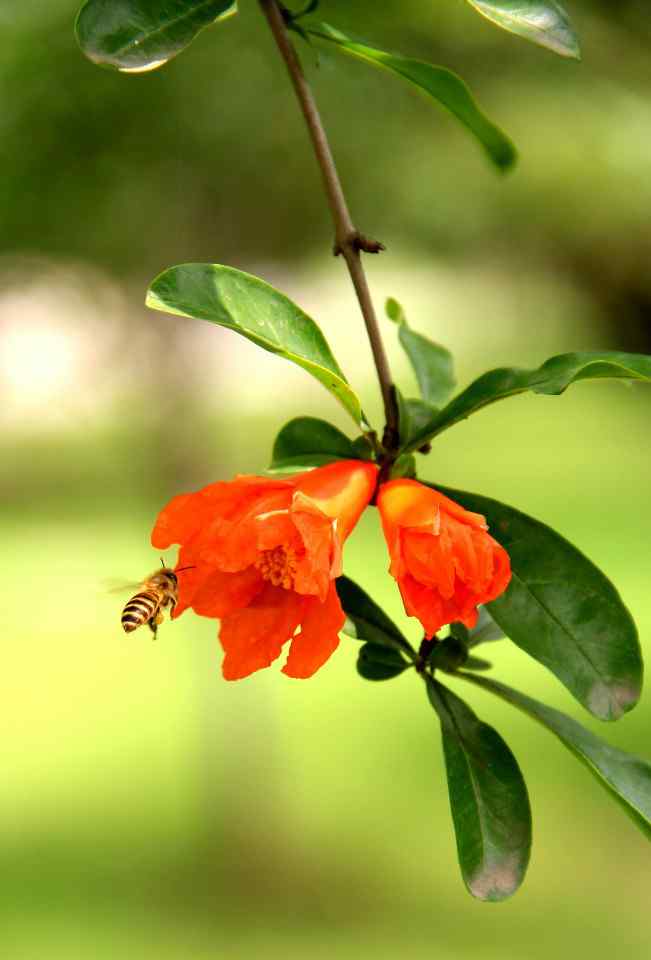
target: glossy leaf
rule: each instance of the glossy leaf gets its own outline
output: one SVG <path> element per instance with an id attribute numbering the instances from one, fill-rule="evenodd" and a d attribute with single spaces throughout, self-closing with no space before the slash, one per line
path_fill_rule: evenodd
<path id="1" fill-rule="evenodd" d="M 484 407 L 497 401 L 528 391 L 546 395 L 560 395 L 571 385 L 582 380 L 593 379 L 615 379 L 651 381 L 651 356 L 618 352 L 583 352 L 559 355 L 549 358 L 539 369 L 501 368 L 489 371 L 473 382 L 432 418 L 410 442 L 409 449 L 413 449 Z"/>
<path id="2" fill-rule="evenodd" d="M 305 469 L 344 459 L 358 459 L 356 450 L 349 438 L 335 427 L 323 420 L 310 417 L 300 417 L 292 420 L 283 427 L 275 440 L 271 464 L 268 472 L 295 472 L 301 469 Z"/>
<path id="3" fill-rule="evenodd" d="M 336 579 L 336 588 L 343 609 L 348 619 L 342 631 L 352 638 L 405 652 L 411 660 L 416 654 L 402 633 L 393 622 L 362 588 L 346 576 Z"/>
<path id="4" fill-rule="evenodd" d="M 77 39 L 85 55 L 95 63 L 130 73 L 146 72 L 160 67 L 187 47 L 201 30 L 236 13 L 237 0 L 88 0 L 80 10 L 76 24 Z"/>
<path id="5" fill-rule="evenodd" d="M 448 350 L 421 334 L 409 328 L 404 310 L 396 300 L 390 298 L 386 304 L 386 312 L 388 317 L 399 325 L 399 340 L 408 357 L 417 379 L 421 395 L 425 402 L 438 408 L 448 400 L 456 385 L 452 355 Z"/>
<path id="6" fill-rule="evenodd" d="M 324 23 L 311 23 L 305 25 L 308 32 L 313 36 L 336 44 L 341 51 L 372 65 L 384 69 L 404 79 L 435 100 L 454 115 L 477 139 L 498 168 L 505 170 L 513 165 L 517 156 L 515 148 L 507 136 L 482 113 L 464 81 L 448 69 L 415 59 L 389 53 L 352 40 L 339 31 Z"/>
<path id="7" fill-rule="evenodd" d="M 624 808 L 629 815 L 646 836 L 651 840 L 651 763 L 608 744 L 583 727 L 573 719 L 497 681 L 488 678 L 459 674 L 469 681 L 500 697 L 551 730 L 572 753 L 585 764 L 598 781 Z"/>
<path id="8" fill-rule="evenodd" d="M 570 543 L 546 525 L 498 501 L 466 492 L 437 488 L 467 509 L 485 516 L 492 536 L 509 552 L 513 573 L 511 583 L 503 595 L 488 605 L 489 613 L 510 639 L 553 672 L 588 710 L 602 720 L 615 720 L 634 707 L 641 693 L 643 668 L 636 627 L 614 586 L 594 564 Z"/>
<path id="9" fill-rule="evenodd" d="M 287 297 L 259 278 L 227 266 L 192 263 L 172 267 L 161 274 L 152 284 L 147 295 L 147 306 L 165 312 L 208 321 L 235 331 L 265 349 L 301 366 L 324 385 L 340 402 L 358 424 L 366 427 L 359 399 L 346 380 L 317 324 Z"/>
<path id="10" fill-rule="evenodd" d="M 526 786 L 517 762 L 507 745 L 495 730 L 479 720 L 470 708 L 458 697 L 435 680 L 426 677 L 429 700 L 439 716 L 441 723 L 451 809 L 455 828 L 459 861 L 464 881 L 470 893 L 481 900 L 500 901 L 514 894 L 523 881 L 529 860 L 531 845 L 531 813 Z"/>
<path id="11" fill-rule="evenodd" d="M 471 6 L 486 18 L 505 30 L 547 48 L 564 57 L 580 59 L 579 42 L 568 15 L 561 5 L 553 0 L 468 0 Z"/>
<path id="12" fill-rule="evenodd" d="M 358 673 L 365 679 L 373 681 L 383 681 L 395 678 L 411 666 L 397 650 L 386 646 L 372 643 L 365 643 L 360 649 L 357 662 Z"/>

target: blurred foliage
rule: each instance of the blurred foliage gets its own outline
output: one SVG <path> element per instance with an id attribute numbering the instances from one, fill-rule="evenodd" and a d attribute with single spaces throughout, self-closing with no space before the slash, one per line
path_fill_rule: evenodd
<path id="1" fill-rule="evenodd" d="M 521 167 L 507 179 L 496 178 L 481 155 L 454 123 L 391 79 L 339 59 L 331 50 L 302 49 L 324 111 L 358 222 L 394 249 L 457 258 L 488 250 L 514 273 L 528 263 L 575 275 L 617 330 L 617 346 L 636 350 L 649 341 L 645 315 L 651 296 L 647 265 L 651 250 L 649 157 L 651 120 L 647 6 L 642 2 L 575 1 L 570 10 L 583 39 L 584 63 L 566 62 L 499 31 L 461 2 L 322 0 L 321 15 L 353 35 L 459 70 L 494 118 L 512 135 L 521 152 Z M 166 265 L 193 260 L 225 260 L 246 268 L 256 257 L 299 258 L 328 250 L 331 233 L 316 171 L 286 78 L 253 1 L 217 30 L 205 31 L 181 59 L 150 75 L 124 76 L 96 69 L 77 50 L 72 31 L 76 0 L 26 1 L 2 14 L 5 53 L 0 69 L 4 108 L 0 126 L 0 226 L 5 246 L 95 260 L 143 284 Z"/>

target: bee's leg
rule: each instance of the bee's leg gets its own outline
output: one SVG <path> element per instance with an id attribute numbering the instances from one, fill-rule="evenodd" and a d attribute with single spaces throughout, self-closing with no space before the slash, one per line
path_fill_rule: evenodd
<path id="1" fill-rule="evenodd" d="M 163 622 L 164 618 L 162 612 L 159 611 L 156 616 L 152 618 L 148 621 L 148 625 L 153 633 L 153 638 L 156 639 L 158 626 Z"/>

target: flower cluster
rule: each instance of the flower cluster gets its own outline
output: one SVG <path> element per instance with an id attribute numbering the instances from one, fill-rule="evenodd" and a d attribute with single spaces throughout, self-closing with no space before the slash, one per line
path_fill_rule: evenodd
<path id="1" fill-rule="evenodd" d="M 294 678 L 308 678 L 324 664 L 336 648 L 345 618 L 334 584 L 342 572 L 342 550 L 365 508 L 376 499 L 391 559 L 390 572 L 399 585 L 406 612 L 420 621 L 427 637 L 431 637 L 446 624 L 459 621 L 472 628 L 477 618 L 477 606 L 498 597 L 510 581 L 510 563 L 506 551 L 489 535 L 484 517 L 467 511 L 435 490 L 411 479 L 397 479 L 378 486 L 378 467 L 365 461 L 345 460 L 282 479 L 242 475 L 230 482 L 216 482 L 197 492 L 176 496 L 160 513 L 152 534 L 152 546 L 162 550 L 179 543 L 178 568 L 185 568 L 174 618 L 190 607 L 199 615 L 221 620 L 219 639 L 224 650 L 223 675 L 228 680 L 240 679 L 273 663 L 289 640 L 289 649 L 283 672 Z"/>

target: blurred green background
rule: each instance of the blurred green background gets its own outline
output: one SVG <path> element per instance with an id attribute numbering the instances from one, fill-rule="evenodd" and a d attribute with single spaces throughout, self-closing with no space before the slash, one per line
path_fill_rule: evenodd
<path id="1" fill-rule="evenodd" d="M 74 47 L 75 2 L 23 0 L 0 9 L 4 53 L 0 61 L 0 480 L 3 559 L 0 832 L 0 953 L 9 960 L 361 957 L 450 958 L 649 957 L 649 849 L 641 834 L 555 740 L 495 700 L 453 684 L 509 740 L 528 778 L 536 835 L 529 879 L 513 901 L 493 907 L 469 899 L 458 874 L 436 721 L 413 675 L 375 686 L 356 677 L 354 641 L 349 640 L 310 683 L 291 682 L 274 668 L 236 685 L 221 680 L 215 624 L 187 614 L 152 642 L 146 632 L 125 638 L 118 624 L 122 598 L 106 592 L 106 580 L 136 580 L 158 563 L 147 539 L 155 514 L 172 494 L 267 465 L 275 429 L 297 412 L 325 417 L 349 429 L 335 403 L 302 373 L 218 328 L 146 312 L 141 306 L 147 281 L 171 263 L 212 259 L 257 273 L 286 291 L 318 320 L 376 422 L 380 414 L 369 353 L 342 265 L 330 256 L 331 232 L 315 166 L 285 78 L 253 0 L 242 0 L 241 16 L 202 34 L 187 53 L 158 73 L 129 78 L 96 69 Z M 572 64 L 499 32 L 459 0 L 322 1 L 323 16 L 349 33 L 458 69 L 521 149 L 521 163 L 513 175 L 497 177 L 462 128 L 391 78 L 323 53 L 305 52 L 357 222 L 388 245 L 388 253 L 367 263 L 376 303 L 391 295 L 403 301 L 413 324 L 454 349 L 462 384 L 488 365 L 537 364 L 553 353 L 582 347 L 651 351 L 651 89 L 649 12 L 641 1 L 567 0 L 583 41 L 584 63 Z M 582 384 L 560 399 L 522 397 L 489 409 L 441 437 L 423 470 L 426 478 L 499 497 L 550 523 L 589 554 L 614 579 L 638 621 L 645 651 L 651 627 L 649 389 Z M 489 648 L 499 676 L 558 706 L 622 747 L 650 756 L 651 700 L 608 729 L 587 717 L 554 678 L 505 641 Z M 370 511 L 347 548 L 347 569 L 411 632 L 387 573 L 376 517 Z M 410 390 L 414 384 L 386 323 L 395 371 Z"/>

